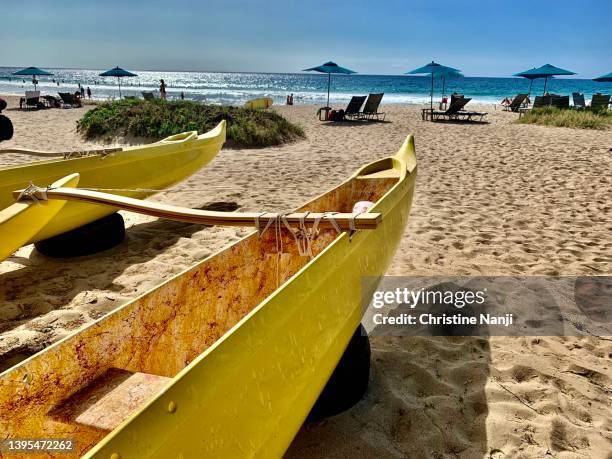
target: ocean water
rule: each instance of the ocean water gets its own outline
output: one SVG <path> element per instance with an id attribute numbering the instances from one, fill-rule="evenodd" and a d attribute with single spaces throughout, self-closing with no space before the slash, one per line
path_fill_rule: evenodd
<path id="1" fill-rule="evenodd" d="M 239 105 L 252 98 L 265 96 L 274 98 L 275 103 L 285 103 L 287 94 L 294 93 L 294 103 L 325 104 L 327 95 L 327 75 L 314 73 L 242 73 L 143 71 L 129 69 L 139 76 L 122 79 L 122 95 L 140 95 L 141 91 L 158 91 L 159 79 L 165 79 L 169 98 L 178 98 L 182 91 L 187 99 L 204 100 L 210 103 L 229 105 Z M 345 103 L 354 95 L 365 95 L 371 92 L 385 92 L 383 103 L 424 103 L 429 101 L 430 77 L 396 75 L 390 76 L 358 75 L 332 75 L 330 101 L 334 103 Z M 530 82 L 522 78 L 472 77 L 449 78 L 445 83 L 445 93 L 459 92 L 477 103 L 497 103 L 505 97 L 528 91 Z M 97 76 L 104 70 L 66 69 L 47 69 L 55 74 L 50 77 L 39 77 L 39 88 L 43 93 L 74 92 L 80 84 L 91 87 L 94 99 L 110 99 L 118 97 L 117 79 Z M 556 78 L 548 81 L 547 91 L 568 96 L 575 91 L 584 93 L 587 100 L 596 92 L 612 93 L 612 83 L 598 83 L 591 80 Z M 30 77 L 21 78 L 11 75 L 17 68 L 0 67 L 0 93 L 21 94 L 33 88 Z M 531 95 L 542 94 L 544 80 L 534 80 Z M 436 78 L 434 100 L 440 100 L 441 88 L 440 78 Z"/>

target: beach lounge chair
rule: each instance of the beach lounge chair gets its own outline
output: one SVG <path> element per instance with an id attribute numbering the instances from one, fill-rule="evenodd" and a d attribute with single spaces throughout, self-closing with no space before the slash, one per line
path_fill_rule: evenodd
<path id="1" fill-rule="evenodd" d="M 551 104 L 552 100 L 552 96 L 548 95 L 544 96 L 536 96 L 534 100 L 533 106 L 530 108 L 523 108 L 519 109 L 519 118 L 525 113 L 531 110 L 536 108 L 540 108 L 549 107 Z"/>
<path id="2" fill-rule="evenodd" d="M 155 100 L 155 97 L 153 93 L 149 91 L 142 91 L 142 93 L 144 100 Z"/>
<path id="3" fill-rule="evenodd" d="M 521 107 L 526 103 L 526 100 L 528 96 L 527 94 L 517 94 L 511 102 L 510 104 L 505 106 L 504 109 L 506 111 L 518 112 Z"/>
<path id="4" fill-rule="evenodd" d="M 82 105 L 80 99 L 75 96 L 74 94 L 70 93 L 58 93 L 62 101 L 62 107 L 65 108 L 70 108 L 81 107 Z"/>
<path id="5" fill-rule="evenodd" d="M 610 95 L 594 94 L 591 101 L 590 109 L 594 111 L 606 110 L 610 102 Z"/>
<path id="6" fill-rule="evenodd" d="M 584 109 L 586 106 L 584 95 L 584 94 L 576 92 L 573 92 L 572 95 L 574 108 L 577 109 Z"/>
<path id="7" fill-rule="evenodd" d="M 481 122 L 483 121 L 483 117 L 487 115 L 488 113 L 489 112 L 468 111 L 464 110 L 460 110 L 458 114 L 458 120 L 462 121 L 473 122 Z M 475 118 L 479 118 L 476 121 Z"/>
<path id="8" fill-rule="evenodd" d="M 550 104 L 553 107 L 561 109 L 568 109 L 569 107 L 569 96 L 550 95 L 551 99 Z"/>
<path id="9" fill-rule="evenodd" d="M 550 106 L 552 101 L 552 96 L 548 95 L 544 96 L 536 96 L 534 101 L 533 108 L 542 108 Z"/>
<path id="10" fill-rule="evenodd" d="M 25 91 L 25 97 L 20 98 L 20 108 L 39 108 L 40 91 Z"/>
<path id="11" fill-rule="evenodd" d="M 45 96 L 41 96 L 42 101 L 47 108 L 59 108 L 61 105 L 61 100 L 59 97 L 55 97 L 50 95 L 43 95 Z"/>
<path id="12" fill-rule="evenodd" d="M 446 119 L 454 121 L 475 122 L 475 118 L 479 118 L 477 122 L 482 122 L 482 118 L 488 114 L 487 112 L 468 111 L 463 109 L 468 102 L 472 100 L 471 98 L 466 98 L 462 95 L 456 95 L 455 97 L 451 97 L 451 103 L 446 111 L 438 111 L 434 110 L 432 113 L 432 121 L 438 121 L 442 119 Z"/>
<path id="13" fill-rule="evenodd" d="M 361 107 L 366 100 L 367 96 L 353 96 L 344 112 L 344 118 L 355 119 L 359 118 L 360 114 Z"/>
<path id="14" fill-rule="evenodd" d="M 422 115 L 422 120 L 429 120 L 433 121 L 436 120 L 440 117 L 450 117 L 454 115 L 465 106 L 470 99 L 465 99 L 463 95 L 453 94 L 451 97 L 451 101 L 448 107 L 445 111 L 441 110 L 433 110 L 430 108 L 425 108 L 421 109 Z"/>
<path id="15" fill-rule="evenodd" d="M 375 117 L 377 121 L 381 121 L 381 115 L 384 122 L 386 115 L 384 112 L 378 112 L 379 107 L 384 94 L 385 93 L 380 93 L 374 94 L 370 93 L 368 97 L 362 110 L 359 115 L 359 119 L 373 120 Z"/>
<path id="16" fill-rule="evenodd" d="M 451 102 L 449 106 L 446 111 L 432 110 L 431 117 L 432 121 L 436 121 L 440 119 L 458 119 L 459 113 L 472 98 L 464 98 L 462 95 L 461 97 L 451 96 Z"/>

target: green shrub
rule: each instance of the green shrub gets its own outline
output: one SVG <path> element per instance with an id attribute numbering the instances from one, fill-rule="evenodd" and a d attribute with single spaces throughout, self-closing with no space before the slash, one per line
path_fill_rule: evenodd
<path id="1" fill-rule="evenodd" d="M 101 104 L 84 115 L 77 123 L 77 129 L 87 139 L 100 139 L 109 141 L 116 138 L 128 136 L 141 137 L 157 140 L 182 132 L 195 130 L 201 133 L 207 132 L 223 119 L 227 120 L 227 137 L 229 144 L 238 147 L 264 147 L 278 145 L 304 137 L 303 130 L 273 111 L 254 110 L 241 107 L 206 105 L 190 101 L 166 101 L 121 100 Z"/>
<path id="2" fill-rule="evenodd" d="M 604 129 L 612 123 L 612 113 L 608 111 L 596 112 L 588 110 L 562 109 L 551 107 L 532 109 L 525 113 L 517 122 L 524 124 L 532 124 L 587 129 Z"/>

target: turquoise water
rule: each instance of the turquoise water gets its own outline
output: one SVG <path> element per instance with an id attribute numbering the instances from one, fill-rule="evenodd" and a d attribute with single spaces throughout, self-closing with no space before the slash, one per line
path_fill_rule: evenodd
<path id="1" fill-rule="evenodd" d="M 122 80 L 122 95 L 140 95 L 141 91 L 157 90 L 161 77 L 166 81 L 169 98 L 178 98 L 182 91 L 187 99 L 206 100 L 211 103 L 237 105 L 251 98 L 265 96 L 272 97 L 276 103 L 284 103 L 287 95 L 293 92 L 295 103 L 307 103 L 324 104 L 327 96 L 327 75 L 312 73 L 295 74 L 261 73 L 168 72 L 141 71 L 129 69 L 140 76 Z M 431 82 L 430 77 L 396 75 L 392 76 L 358 75 L 332 75 L 330 101 L 343 103 L 349 100 L 351 96 L 376 92 L 385 92 L 383 103 L 424 103 L 429 101 L 429 90 Z M 521 78 L 464 77 L 446 80 L 446 93 L 458 92 L 472 98 L 476 103 L 494 103 L 529 89 L 529 81 Z M 90 87 L 96 99 L 118 98 L 117 79 L 97 76 L 103 70 L 47 69 L 55 74 L 51 77 L 40 77 L 39 89 L 46 93 L 75 91 L 78 83 Z M 595 92 L 612 93 L 612 83 L 601 83 L 580 79 L 556 78 L 548 81 L 547 91 L 568 96 L 574 91 L 583 92 L 588 100 Z M 30 78 L 22 79 L 10 75 L 18 68 L 0 68 L 0 93 L 22 94 L 26 90 L 33 89 Z M 542 94 L 544 80 L 534 80 L 531 95 Z M 441 80 L 435 79 L 435 100 L 440 98 Z"/>

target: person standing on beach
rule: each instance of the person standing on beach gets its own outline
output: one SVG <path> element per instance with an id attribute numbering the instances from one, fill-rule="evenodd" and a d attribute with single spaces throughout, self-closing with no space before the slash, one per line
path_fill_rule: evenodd
<path id="1" fill-rule="evenodd" d="M 88 99 L 91 99 L 92 95 L 92 93 L 90 88 L 88 85 L 87 89 L 87 93 Z"/>
<path id="2" fill-rule="evenodd" d="M 164 100 L 166 100 L 166 85 L 163 79 L 161 79 L 160 82 L 160 90 L 159 88 L 160 94 L 160 98 Z"/>

